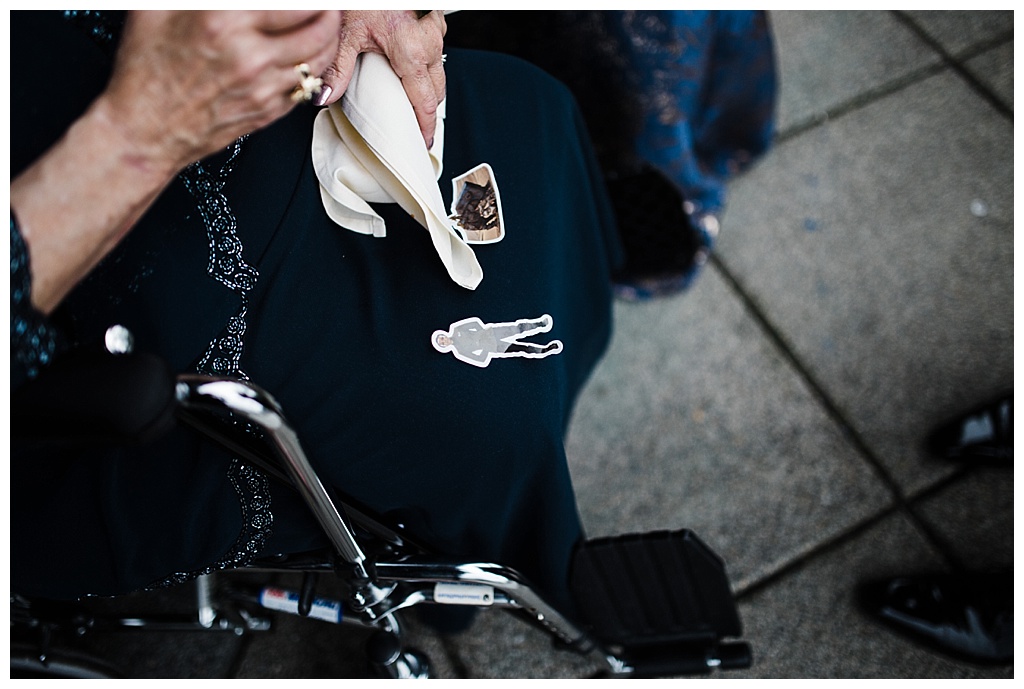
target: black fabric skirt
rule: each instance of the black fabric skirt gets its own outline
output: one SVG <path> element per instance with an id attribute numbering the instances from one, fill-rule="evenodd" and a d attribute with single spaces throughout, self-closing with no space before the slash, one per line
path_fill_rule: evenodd
<path id="1" fill-rule="evenodd" d="M 452 283 L 424 230 L 396 205 L 375 206 L 387 222 L 386 238 L 356 234 L 333 223 L 324 212 L 309 155 L 314 108 L 303 108 L 246 141 L 222 190 L 235 216 L 244 259 L 259 273 L 244 302 L 245 329 L 238 339 L 240 369 L 279 400 L 325 484 L 390 521 L 403 524 L 420 540 L 444 555 L 500 563 L 520 570 L 557 601 L 564 601 L 569 554 L 582 535 L 563 444 L 575 397 L 607 345 L 611 327 L 610 271 L 619 255 L 613 220 L 585 130 L 571 96 L 557 81 L 513 57 L 451 49 L 447 59 L 448 95 L 442 194 L 451 203 L 451 178 L 487 162 L 499 185 L 506 231 L 502 242 L 474 247 L 485 275 L 476 291 Z M 289 489 L 269 483 L 190 432 L 181 429 L 152 447 L 45 456 L 16 451 L 12 461 L 12 591 L 64 598 L 129 591 L 224 563 L 234 547 L 234 565 L 251 555 L 301 551 L 323 542 L 305 508 Z M 193 198 L 172 188 L 114 258 L 68 302 L 66 318 L 81 339 L 116 321 L 135 331 L 141 348 L 160 353 L 185 370 L 195 367 L 241 302 L 206 274 L 208 254 Z M 500 324 L 547 315 L 553 320 L 551 331 L 529 338 L 540 344 L 560 339 L 564 350 L 544 358 L 497 358 L 486 367 L 472 366 L 432 347 L 431 334 L 469 317 Z M 132 257 L 145 257 L 145 271 L 131 265 Z M 126 269 L 138 279 L 125 291 Z"/>

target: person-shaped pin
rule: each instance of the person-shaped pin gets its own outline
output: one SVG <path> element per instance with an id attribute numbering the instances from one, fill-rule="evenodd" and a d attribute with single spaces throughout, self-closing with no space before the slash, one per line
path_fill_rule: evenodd
<path id="1" fill-rule="evenodd" d="M 457 359 L 479 367 L 486 367 L 493 358 L 521 357 L 542 358 L 561 352 L 563 348 L 562 341 L 555 340 L 543 345 L 520 341 L 539 333 L 550 331 L 553 325 L 553 318 L 546 314 L 536 319 L 523 319 L 508 323 L 484 323 L 479 318 L 471 317 L 453 323 L 447 331 L 438 330 L 433 333 L 431 340 L 434 348 L 443 353 L 452 352 Z"/>

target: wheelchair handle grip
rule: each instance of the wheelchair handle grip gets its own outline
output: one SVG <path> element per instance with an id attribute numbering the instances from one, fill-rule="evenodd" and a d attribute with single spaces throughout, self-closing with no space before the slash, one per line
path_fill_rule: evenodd
<path id="1" fill-rule="evenodd" d="M 175 377 L 166 362 L 160 357 L 141 353 L 112 354 L 107 351 L 69 352 L 41 371 L 38 377 L 21 385 L 11 394 L 11 420 L 12 440 L 34 446 L 87 447 L 97 445 L 138 445 L 153 441 L 173 427 L 175 407 Z"/>

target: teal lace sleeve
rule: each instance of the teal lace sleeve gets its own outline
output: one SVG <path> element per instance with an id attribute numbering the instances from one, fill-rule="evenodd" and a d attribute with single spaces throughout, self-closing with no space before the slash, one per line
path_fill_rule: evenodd
<path id="1" fill-rule="evenodd" d="M 57 332 L 46 317 L 31 304 L 31 278 L 28 251 L 12 212 L 10 226 L 11 233 L 10 254 L 11 286 L 10 292 L 11 306 L 10 313 L 11 335 L 11 390 L 15 389 L 25 381 L 36 376 L 41 368 L 49 364 L 57 350 L 58 342 Z"/>

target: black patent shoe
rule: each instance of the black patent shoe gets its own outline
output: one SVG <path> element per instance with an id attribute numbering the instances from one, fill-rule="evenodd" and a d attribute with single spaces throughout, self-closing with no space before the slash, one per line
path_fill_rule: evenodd
<path id="1" fill-rule="evenodd" d="M 975 408 L 936 428 L 927 439 L 928 450 L 932 455 L 944 459 L 963 459 L 993 461 L 1012 461 L 1013 449 L 1013 411 L 1012 392 L 1008 392 L 993 401 Z"/>
<path id="2" fill-rule="evenodd" d="M 958 575 L 947 574 L 898 577 L 864 584 L 859 589 L 859 601 L 866 613 L 895 631 L 946 655 L 977 664 L 1011 664 L 1013 659 L 1013 569 L 1001 572 Z"/>

